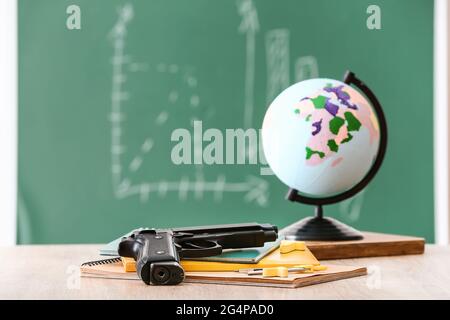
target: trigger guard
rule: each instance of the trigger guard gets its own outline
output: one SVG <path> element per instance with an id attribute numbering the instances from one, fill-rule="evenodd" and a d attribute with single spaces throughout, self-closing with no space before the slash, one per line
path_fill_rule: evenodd
<path id="1" fill-rule="evenodd" d="M 198 258 L 219 255 L 222 253 L 222 247 L 217 242 L 213 241 L 205 241 L 205 243 L 208 243 L 213 245 L 209 247 L 203 247 L 200 245 L 194 243 L 196 242 L 184 242 L 181 246 L 181 250 L 179 254 L 181 258 Z M 186 248 L 183 246 L 191 246 L 195 248 Z"/>

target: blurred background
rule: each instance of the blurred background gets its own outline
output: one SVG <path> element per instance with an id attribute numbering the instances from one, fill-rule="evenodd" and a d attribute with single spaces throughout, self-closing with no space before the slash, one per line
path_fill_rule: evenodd
<path id="1" fill-rule="evenodd" d="M 273 1 L 251 0 L 232 1 L 180 0 L 123 1 L 8 0 L 1 3 L 1 92 L 0 141 L 2 149 L 0 164 L 0 244 L 107 242 L 136 227 L 164 227 L 257 221 L 285 226 L 313 213 L 313 207 L 284 201 L 287 188 L 274 175 L 266 175 L 265 164 L 229 165 L 175 165 L 171 159 L 171 133 L 178 128 L 192 129 L 193 122 L 201 119 L 204 129 L 259 128 L 268 105 L 283 89 L 298 81 L 318 77 L 341 79 L 346 70 L 351 70 L 375 92 L 385 111 L 389 130 L 388 150 L 381 170 L 367 188 L 353 198 L 325 208 L 325 213 L 361 230 L 420 236 L 429 242 L 448 243 L 449 222 L 448 197 L 448 6 L 445 0 L 360 1 L 288 0 Z"/>

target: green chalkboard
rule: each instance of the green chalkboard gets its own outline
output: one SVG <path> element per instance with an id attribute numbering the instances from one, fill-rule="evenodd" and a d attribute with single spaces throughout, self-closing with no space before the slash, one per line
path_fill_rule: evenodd
<path id="1" fill-rule="evenodd" d="M 433 78 L 433 3 L 427 0 L 380 1 L 372 0 L 323 1 L 313 0 L 245 1 L 173 0 L 123 1 L 77 0 L 80 11 L 80 29 L 68 29 L 67 20 L 74 11 L 65 12 L 74 1 L 48 0 L 19 0 L 19 156 L 18 243 L 67 243 L 106 242 L 138 226 L 160 227 L 242 222 L 246 221 L 269 222 L 283 226 L 313 213 L 313 208 L 284 201 L 287 188 L 275 177 L 267 174 L 262 158 L 255 164 L 202 164 L 194 163 L 206 144 L 194 137 L 194 125 L 201 120 L 202 132 L 214 127 L 225 136 L 226 129 L 260 128 L 267 105 L 282 89 L 299 80 L 320 76 L 341 79 L 346 69 L 351 69 L 373 89 L 384 107 L 390 132 L 386 161 L 378 175 L 363 193 L 343 203 L 324 208 L 326 213 L 360 229 L 421 236 L 433 241 Z M 192 164 L 175 165 L 171 155 L 177 142 L 171 139 L 175 129 L 192 134 Z M 379 5 L 381 16 L 381 29 L 372 30 L 367 27 L 368 5 Z M 251 149 L 258 154 L 256 142 Z"/>

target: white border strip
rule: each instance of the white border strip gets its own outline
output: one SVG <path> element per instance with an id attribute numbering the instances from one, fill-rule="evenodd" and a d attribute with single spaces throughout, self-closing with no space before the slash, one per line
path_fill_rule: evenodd
<path id="1" fill-rule="evenodd" d="M 0 104 L 0 209 L 0 245 L 14 245 L 16 242 L 16 214 L 17 192 L 17 99 L 18 94 L 17 87 L 17 59 L 18 55 L 17 48 L 17 0 L 0 0 L 0 7 Z"/>
<path id="2" fill-rule="evenodd" d="M 435 0 L 434 3 L 434 182 L 435 226 L 435 242 L 442 245 L 449 243 L 449 186 L 448 182 L 449 178 L 448 145 L 448 60 L 448 15 L 447 0 Z"/>

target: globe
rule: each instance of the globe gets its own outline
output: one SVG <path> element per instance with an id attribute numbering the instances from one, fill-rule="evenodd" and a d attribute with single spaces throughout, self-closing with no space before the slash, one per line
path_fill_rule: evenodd
<path id="1" fill-rule="evenodd" d="M 371 104 L 366 97 L 353 87 L 341 81 L 331 79 L 321 78 L 302 81 L 289 87 L 279 94 L 270 105 L 265 115 L 262 128 L 262 139 L 264 152 L 267 162 L 274 173 L 282 182 L 291 188 L 296 189 L 300 195 L 312 198 L 324 198 L 340 194 L 352 188 L 364 178 L 371 168 L 376 158 L 380 144 L 380 128 L 377 116 Z"/>

